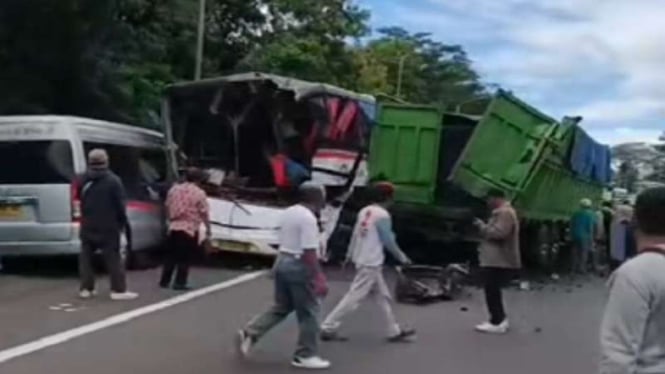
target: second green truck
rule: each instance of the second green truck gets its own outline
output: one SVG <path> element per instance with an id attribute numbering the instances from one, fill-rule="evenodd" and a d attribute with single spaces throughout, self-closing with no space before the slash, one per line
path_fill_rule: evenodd
<path id="1" fill-rule="evenodd" d="M 393 209 L 394 224 L 402 245 L 418 262 L 435 263 L 462 261 L 472 258 L 477 239 L 471 223 L 474 218 L 488 215 L 483 199 L 490 188 L 502 189 L 515 205 L 522 222 L 522 250 L 527 263 L 551 266 L 560 243 L 564 242 L 569 219 L 584 197 L 599 204 L 611 177 L 609 148 L 594 141 L 579 127 L 580 118 L 567 118 L 557 121 L 518 99 L 509 92 L 499 91 L 488 102 L 483 113 L 475 115 L 458 111 L 453 113 L 440 111 L 433 107 L 387 103 L 380 103 L 369 149 L 369 166 L 372 179 L 392 181 L 397 187 L 396 203 Z M 355 209 L 351 202 L 349 214 Z"/>

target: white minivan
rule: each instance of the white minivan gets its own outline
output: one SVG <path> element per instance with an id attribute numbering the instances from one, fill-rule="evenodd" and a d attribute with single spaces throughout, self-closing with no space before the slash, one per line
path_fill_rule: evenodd
<path id="1" fill-rule="evenodd" d="M 126 189 L 128 200 L 127 206 L 132 240 L 131 250 L 127 254 L 128 266 L 138 266 L 144 260 L 143 251 L 156 247 L 164 240 L 165 226 L 160 194 L 165 186 L 167 175 L 167 162 L 164 138 L 161 133 L 140 128 L 91 119 L 65 116 L 0 116 L 0 256 L 37 256 L 78 254 L 80 250 L 79 233 L 79 202 L 76 194 L 75 177 L 86 171 L 86 155 L 93 148 L 103 148 L 109 153 L 111 168 L 121 179 Z"/>

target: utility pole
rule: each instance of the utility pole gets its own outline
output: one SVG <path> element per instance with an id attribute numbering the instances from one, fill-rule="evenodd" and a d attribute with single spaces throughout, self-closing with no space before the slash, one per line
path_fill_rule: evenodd
<path id="1" fill-rule="evenodd" d="M 404 69 L 405 62 L 409 55 L 405 54 L 400 58 L 398 68 L 397 86 L 396 91 L 396 97 L 401 98 L 401 94 L 402 84 Z"/>
<path id="2" fill-rule="evenodd" d="M 199 9 L 198 29 L 196 53 L 194 80 L 200 80 L 202 76 L 202 71 L 203 57 L 205 36 L 205 32 L 206 0 L 200 0 Z"/>

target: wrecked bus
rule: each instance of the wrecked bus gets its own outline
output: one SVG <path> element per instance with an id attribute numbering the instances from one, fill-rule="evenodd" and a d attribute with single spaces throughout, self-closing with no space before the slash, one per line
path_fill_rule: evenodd
<path id="1" fill-rule="evenodd" d="M 327 205 L 320 215 L 323 250 L 334 230 L 345 202 L 355 186 L 366 185 L 368 177 L 366 159 L 370 132 L 375 114 L 375 101 L 373 97 L 352 92 L 334 86 L 261 73 L 246 73 L 193 82 L 179 83 L 168 87 L 162 105 L 162 119 L 170 148 L 172 173 L 185 166 L 201 167 L 210 175 L 204 186 L 209 198 L 212 227 L 211 246 L 216 250 L 262 255 L 276 255 L 278 218 L 284 208 L 294 203 L 294 192 L 299 183 L 309 178 L 327 187 Z"/>

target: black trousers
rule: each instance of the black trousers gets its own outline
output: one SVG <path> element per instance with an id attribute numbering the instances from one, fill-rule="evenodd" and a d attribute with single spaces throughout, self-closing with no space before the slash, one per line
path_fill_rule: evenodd
<path id="1" fill-rule="evenodd" d="M 191 236 L 184 232 L 178 231 L 172 231 L 169 235 L 167 244 L 165 257 L 160 284 L 163 287 L 170 287 L 173 280 L 173 275 L 175 271 L 175 279 L 174 286 L 179 287 L 183 287 L 187 285 L 190 265 L 193 258 L 198 250 L 198 242 L 196 238 Z"/>
<path id="2" fill-rule="evenodd" d="M 502 292 L 502 288 L 506 286 L 514 275 L 515 271 L 512 269 L 489 267 L 483 268 L 484 280 L 484 289 L 487 308 L 490 316 L 490 323 L 497 325 L 502 323 L 506 319 L 506 315 L 503 302 Z"/>
<path id="3" fill-rule="evenodd" d="M 99 250 L 102 254 L 105 261 L 106 268 L 109 275 L 111 286 L 111 291 L 115 293 L 125 293 L 127 288 L 124 265 L 120 253 L 120 232 L 102 237 L 94 237 L 86 236 L 81 238 L 81 251 L 79 255 L 80 290 L 94 291 L 95 287 L 95 274 L 93 266 L 93 260 L 95 252 Z"/>

